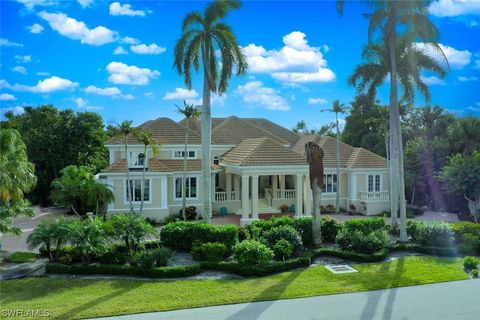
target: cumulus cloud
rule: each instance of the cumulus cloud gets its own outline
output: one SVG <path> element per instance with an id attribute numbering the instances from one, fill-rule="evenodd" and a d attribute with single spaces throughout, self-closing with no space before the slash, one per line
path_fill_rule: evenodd
<path id="1" fill-rule="evenodd" d="M 164 95 L 163 99 L 166 100 L 182 100 L 193 99 L 198 97 L 198 93 L 194 90 L 190 90 L 183 88 L 179 88 L 177 87 L 174 91 L 168 92 Z"/>
<path id="2" fill-rule="evenodd" d="M 80 5 L 82 8 L 86 8 L 90 6 L 93 2 L 95 0 L 77 0 L 77 1 Z"/>
<path id="3" fill-rule="evenodd" d="M 321 47 L 314 47 L 310 46 L 304 33 L 298 31 L 294 31 L 284 36 L 283 39 L 284 46 L 280 49 L 267 50 L 262 46 L 258 46 L 252 43 L 242 49 L 246 55 L 249 66 L 249 71 L 255 73 L 269 73 L 274 78 L 286 82 L 296 83 L 315 82 L 327 82 L 335 80 L 335 73 L 327 67 L 328 65 L 321 51 Z M 325 53 L 329 50 L 328 46 L 323 47 Z"/>
<path id="4" fill-rule="evenodd" d="M 477 77 L 473 76 L 470 77 L 466 76 L 458 76 L 458 81 L 462 82 L 477 81 L 478 79 Z"/>
<path id="5" fill-rule="evenodd" d="M 49 93 L 58 91 L 69 90 L 73 89 L 78 86 L 78 83 L 70 81 L 71 80 L 61 78 L 56 76 L 51 77 L 43 80 L 38 81 L 36 85 L 32 86 L 25 85 L 19 84 L 10 85 L 7 81 L 3 80 L 0 81 L 0 87 L 10 89 L 16 91 L 22 91 L 36 93 Z"/>
<path id="6" fill-rule="evenodd" d="M 122 46 L 118 46 L 113 52 L 114 55 L 125 55 L 129 53 L 122 47 Z"/>
<path id="7" fill-rule="evenodd" d="M 36 75 L 43 76 L 50 76 L 50 73 L 48 72 L 37 72 Z"/>
<path id="8" fill-rule="evenodd" d="M 2 93 L 1 95 L 0 93 L 0 101 L 16 101 L 17 99 L 14 95 L 6 93 Z"/>
<path id="9" fill-rule="evenodd" d="M 36 34 L 37 34 L 41 33 L 44 29 L 45 28 L 41 25 L 37 23 L 35 23 L 29 27 L 28 28 L 31 33 Z"/>
<path id="10" fill-rule="evenodd" d="M 12 71 L 15 72 L 23 74 L 27 74 L 27 71 L 25 67 L 21 66 L 16 66 L 12 68 Z"/>
<path id="11" fill-rule="evenodd" d="M 131 45 L 139 43 L 139 40 L 135 38 L 126 36 L 127 37 L 122 38 L 120 41 L 121 43 L 128 44 L 133 44 Z"/>
<path id="12" fill-rule="evenodd" d="M 425 84 L 430 85 L 446 85 L 445 81 L 435 76 L 421 76 L 421 79 Z"/>
<path id="13" fill-rule="evenodd" d="M 103 26 L 98 26 L 92 29 L 88 28 L 85 23 L 69 17 L 65 14 L 61 13 L 50 13 L 42 10 L 38 15 L 49 23 L 50 27 L 62 35 L 75 40 L 80 40 L 82 44 L 86 44 L 98 46 L 117 41 L 118 37 L 118 33 Z"/>
<path id="14" fill-rule="evenodd" d="M 24 113 L 25 112 L 23 107 L 21 106 L 16 106 L 14 107 L 2 108 L 2 113 L 5 114 L 8 112 L 12 112 L 15 115 L 19 115 Z"/>
<path id="15" fill-rule="evenodd" d="M 428 8 L 430 14 L 439 17 L 448 17 L 464 15 L 480 15 L 480 2 L 476 0 L 465 1 L 453 0 L 438 0 L 433 2 L 432 2 Z"/>
<path id="16" fill-rule="evenodd" d="M 119 88 L 115 87 L 110 87 L 102 88 L 91 85 L 84 89 L 85 93 L 90 93 L 105 96 L 109 96 L 115 98 L 130 100 L 134 99 L 134 96 L 130 94 L 124 95 Z"/>
<path id="17" fill-rule="evenodd" d="M 469 50 L 459 50 L 447 45 L 439 44 L 440 47 L 444 53 L 448 61 L 451 68 L 454 69 L 460 69 L 469 64 L 471 60 L 472 54 Z M 443 62 L 443 58 L 439 52 L 437 51 L 430 45 L 422 43 L 416 43 L 417 47 L 424 50 L 429 55 L 441 62 Z"/>
<path id="18" fill-rule="evenodd" d="M 49 6 L 58 4 L 58 1 L 56 0 L 15 0 L 18 2 L 23 4 L 29 10 L 35 9 L 33 8 L 36 6 Z"/>
<path id="19" fill-rule="evenodd" d="M 241 96 L 244 102 L 251 104 L 256 104 L 267 109 L 274 110 L 280 110 L 285 111 L 290 110 L 287 100 L 279 95 L 277 90 L 264 86 L 262 82 L 258 81 L 247 82 L 245 85 L 240 85 L 235 89 L 235 93 Z"/>
<path id="20" fill-rule="evenodd" d="M 326 99 L 320 98 L 309 98 L 308 100 L 308 104 L 317 104 L 322 105 L 327 104 L 328 101 Z"/>
<path id="21" fill-rule="evenodd" d="M 107 65 L 106 69 L 110 75 L 108 79 L 110 82 L 118 84 L 145 85 L 149 84 L 150 79 L 158 77 L 161 73 L 159 71 L 146 68 L 140 68 L 136 66 L 130 66 L 121 62 L 112 62 Z"/>
<path id="22" fill-rule="evenodd" d="M 118 2 L 112 2 L 109 7 L 109 11 L 110 15 L 115 16 L 123 15 L 130 16 L 145 16 L 145 11 L 141 10 L 133 10 L 131 5 L 129 4 L 125 4 L 123 5 Z"/>
<path id="23" fill-rule="evenodd" d="M 138 54 L 148 54 L 157 55 L 162 53 L 166 51 L 166 48 L 158 46 L 157 44 L 153 43 L 149 45 L 142 44 L 130 46 L 131 51 Z"/>
<path id="24" fill-rule="evenodd" d="M 97 110 L 102 109 L 104 108 L 90 105 L 89 101 L 82 98 L 75 98 L 74 101 L 77 107 L 81 109 L 88 110 Z"/>
<path id="25" fill-rule="evenodd" d="M 15 55 L 14 57 L 17 62 L 20 63 L 26 63 L 31 62 L 32 59 L 30 55 L 20 56 L 22 55 Z"/>
<path id="26" fill-rule="evenodd" d="M 9 40 L 9 39 L 4 38 L 0 38 L 0 46 L 18 47 L 23 47 L 23 44 L 14 42 Z"/>

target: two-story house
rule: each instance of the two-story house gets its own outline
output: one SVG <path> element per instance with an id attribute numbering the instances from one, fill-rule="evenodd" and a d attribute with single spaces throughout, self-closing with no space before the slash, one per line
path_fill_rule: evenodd
<path id="1" fill-rule="evenodd" d="M 340 143 L 340 178 L 336 174 L 336 140 L 330 137 L 321 137 L 317 135 L 299 135 L 266 119 L 252 118 L 240 118 L 233 116 L 226 118 L 212 118 L 212 187 L 211 194 L 213 210 L 219 211 L 223 206 L 228 213 L 241 215 L 241 224 L 248 223 L 262 213 L 278 213 L 280 206 L 285 205 L 295 208 L 295 216 L 311 215 L 312 198 L 309 186 L 309 169 L 304 153 L 304 147 L 307 142 L 315 140 L 324 151 L 325 184 L 323 189 L 322 204 L 335 204 L 336 190 L 340 189 L 340 206 L 347 209 L 351 204 L 366 214 L 376 214 L 389 209 L 387 166 L 386 159 L 365 149 L 353 147 L 344 143 Z M 160 220 L 179 213 L 182 205 L 182 194 L 186 193 L 187 205 L 196 207 L 201 214 L 203 209 L 201 174 L 202 150 L 200 140 L 200 121 L 191 122 L 187 153 L 188 163 L 186 187 L 183 191 L 183 168 L 185 132 L 184 121 L 176 122 L 168 118 L 160 118 L 142 123 L 140 128 L 151 132 L 160 145 L 159 153 L 154 159 L 150 150 L 144 155 L 144 146 L 132 136 L 128 136 L 128 154 L 125 154 L 123 138 L 115 137 L 107 142 L 111 164 L 100 173 L 99 178 L 113 188 L 116 200 L 108 205 L 108 214 L 127 212 L 129 207 L 125 169 L 128 164 L 135 208 L 139 208 L 141 199 L 142 168 L 145 161 L 147 167 L 144 197 L 144 216 Z"/>

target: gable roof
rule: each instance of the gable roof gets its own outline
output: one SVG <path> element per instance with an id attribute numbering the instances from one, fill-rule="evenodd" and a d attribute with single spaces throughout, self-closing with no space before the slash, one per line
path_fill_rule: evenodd
<path id="1" fill-rule="evenodd" d="M 169 118 L 163 117 L 148 121 L 139 126 L 140 129 L 151 132 L 154 139 L 160 144 L 185 144 L 185 127 Z M 193 144 L 200 144 L 200 136 L 195 130 L 189 130 L 189 142 Z M 122 136 L 116 136 L 109 139 L 105 144 L 123 144 L 124 142 Z M 127 136 L 127 142 L 130 144 L 140 144 L 140 142 L 131 134 Z"/>
<path id="2" fill-rule="evenodd" d="M 284 165 L 307 165 L 305 157 L 295 152 L 291 148 L 283 146 L 283 145 L 267 137 L 260 138 L 252 138 L 241 141 L 239 145 L 233 148 L 223 156 L 222 163 L 241 166 Z"/>

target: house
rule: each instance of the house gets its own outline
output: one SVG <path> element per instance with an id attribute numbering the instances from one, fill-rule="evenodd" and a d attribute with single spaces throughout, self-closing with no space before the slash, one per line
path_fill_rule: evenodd
<path id="1" fill-rule="evenodd" d="M 263 213 L 278 213 L 280 206 L 287 205 L 294 210 L 296 216 L 311 215 L 312 197 L 309 185 L 309 169 L 304 152 L 306 142 L 315 141 L 324 151 L 325 183 L 322 196 L 322 205 L 335 204 L 336 189 L 340 189 L 340 206 L 348 209 L 352 204 L 360 211 L 368 215 L 377 214 L 389 209 L 387 159 L 362 148 L 356 148 L 344 143 L 340 143 L 340 177 L 336 177 L 336 142 L 334 138 L 315 135 L 298 135 L 289 130 L 266 119 L 230 117 L 224 118 L 212 118 L 212 188 L 211 193 L 213 210 L 218 211 L 225 207 L 228 213 L 241 215 L 241 223 L 246 224 Z M 200 138 L 200 121 L 191 121 L 187 153 L 188 163 L 186 190 L 182 190 L 185 127 L 184 121 L 176 122 L 168 118 L 160 118 L 142 123 L 140 128 L 151 132 L 160 145 L 159 153 L 154 159 L 150 150 L 144 155 L 144 146 L 132 136 L 128 136 L 128 155 L 125 154 L 123 137 L 112 137 L 106 144 L 109 150 L 109 166 L 100 173 L 99 178 L 114 189 L 115 201 L 108 205 L 108 215 L 128 211 L 129 203 L 127 196 L 125 166 L 128 161 L 130 179 L 133 191 L 133 204 L 138 208 L 140 204 L 143 162 L 146 161 L 146 173 L 143 215 L 159 220 L 178 213 L 182 205 L 182 193 L 186 192 L 187 206 L 195 206 L 198 212 L 202 212 L 203 203 L 202 199 L 201 166 L 202 152 Z"/>

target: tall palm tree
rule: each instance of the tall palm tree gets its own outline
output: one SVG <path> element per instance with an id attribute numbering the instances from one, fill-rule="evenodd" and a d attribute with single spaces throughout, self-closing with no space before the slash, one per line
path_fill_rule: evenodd
<path id="1" fill-rule="evenodd" d="M 187 160 L 188 156 L 187 152 L 190 127 L 189 129 L 190 121 L 191 120 L 199 119 L 198 118 L 201 114 L 200 110 L 192 104 L 187 104 L 184 99 L 184 107 L 182 108 L 176 105 L 177 111 L 185 117 L 185 134 L 184 157 L 183 171 L 182 190 L 182 216 L 185 221 L 186 219 L 185 213 L 186 207 L 186 190 L 187 168 Z"/>
<path id="2" fill-rule="evenodd" d="M 223 22 L 229 11 L 239 9 L 241 5 L 240 0 L 216 0 L 208 4 L 203 14 L 197 11 L 190 12 L 184 19 L 182 29 L 182 35 L 176 44 L 174 52 L 174 66 L 179 74 L 183 75 L 186 86 L 190 89 L 192 88 L 192 79 L 191 72 L 192 66 L 198 72 L 202 63 L 203 71 L 203 95 L 201 115 L 201 137 L 203 156 L 202 166 L 203 180 L 204 220 L 210 224 L 212 211 L 211 204 L 211 118 L 210 98 L 211 92 L 221 94 L 226 92 L 231 77 L 235 68 L 238 76 L 246 73 L 248 67 L 245 55 L 242 52 L 234 34 L 230 26 Z M 216 49 L 218 49 L 221 60 L 221 67 L 218 71 L 219 62 L 217 56 Z"/>
<path id="3" fill-rule="evenodd" d="M 158 145 L 157 141 L 153 138 L 152 133 L 147 131 L 141 130 L 136 130 L 135 133 L 136 138 L 144 145 L 142 174 L 141 191 L 140 216 L 143 212 L 145 187 L 146 165 L 149 160 L 147 155 L 148 147 L 151 149 L 153 157 L 154 159 L 158 154 Z"/>
<path id="4" fill-rule="evenodd" d="M 337 181 L 336 198 L 335 211 L 338 215 L 340 204 L 340 166 L 339 162 L 340 154 L 339 156 L 340 150 L 340 134 L 338 114 L 344 114 L 348 108 L 337 99 L 333 103 L 332 108 L 330 109 L 321 110 L 321 112 L 331 112 L 335 113 L 336 125 L 335 124 L 336 130 L 336 171 Z"/>

